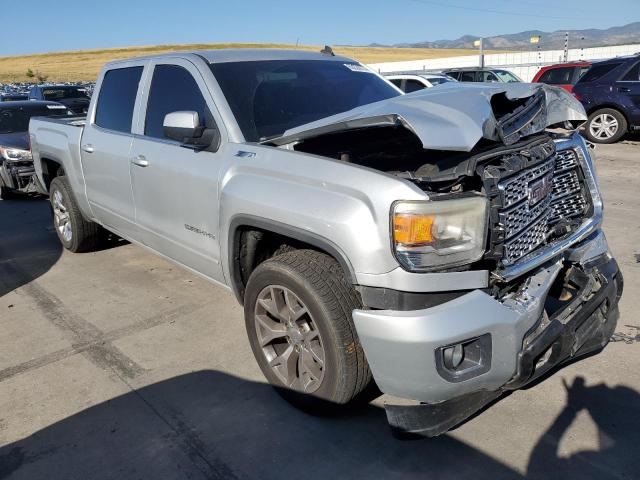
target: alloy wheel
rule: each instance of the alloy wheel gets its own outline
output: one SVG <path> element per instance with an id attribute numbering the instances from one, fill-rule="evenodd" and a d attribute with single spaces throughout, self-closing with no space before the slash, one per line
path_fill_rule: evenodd
<path id="1" fill-rule="evenodd" d="M 64 203 L 61 191 L 56 189 L 53 193 L 53 203 L 54 220 L 55 226 L 61 236 L 66 242 L 70 242 L 72 238 L 72 227 L 68 210 Z"/>
<path id="2" fill-rule="evenodd" d="M 255 308 L 255 327 L 259 344 L 270 368 L 283 384 L 295 390 L 311 394 L 320 387 L 325 374 L 325 352 L 321 335 L 308 309 L 296 294 L 284 286 L 271 285 L 264 288 L 257 297 Z"/>
<path id="3" fill-rule="evenodd" d="M 618 120 L 612 115 L 604 113 L 593 118 L 589 125 L 590 134 L 595 138 L 605 140 L 612 138 L 618 131 L 619 127 Z"/>

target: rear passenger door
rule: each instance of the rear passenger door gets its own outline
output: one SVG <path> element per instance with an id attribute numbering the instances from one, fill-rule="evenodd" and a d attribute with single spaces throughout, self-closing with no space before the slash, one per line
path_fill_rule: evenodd
<path id="1" fill-rule="evenodd" d="M 160 253 L 214 280 L 223 281 L 220 257 L 218 230 L 219 205 L 218 194 L 219 174 L 222 167 L 221 153 L 214 149 L 198 151 L 180 146 L 179 142 L 165 137 L 162 123 L 166 114 L 177 111 L 197 111 L 203 126 L 223 128 L 212 98 L 200 73 L 192 63 L 185 59 L 166 59 L 152 60 L 142 103 L 147 106 L 141 112 L 130 156 L 130 168 L 135 206 L 135 220 L 146 244 Z"/>
<path id="2" fill-rule="evenodd" d="M 616 88 L 619 96 L 621 97 L 621 104 L 625 106 L 628 110 L 625 112 L 632 126 L 636 126 L 640 125 L 640 61 L 638 61 L 621 76 L 620 80 L 616 82 Z"/>
<path id="3" fill-rule="evenodd" d="M 132 128 L 137 106 L 137 102 L 145 61 L 128 62 L 106 71 L 101 79 L 97 90 L 98 98 L 90 110 L 81 140 L 80 152 L 88 200 L 92 210 L 97 219 L 106 226 L 128 238 L 137 239 L 134 217 L 134 206 L 130 175 L 130 151 L 133 140 Z"/>

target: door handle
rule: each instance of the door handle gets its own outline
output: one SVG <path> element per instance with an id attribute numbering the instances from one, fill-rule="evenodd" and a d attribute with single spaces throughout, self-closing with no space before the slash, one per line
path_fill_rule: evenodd
<path id="1" fill-rule="evenodd" d="M 90 144 L 86 144 L 81 147 L 83 151 L 89 153 L 93 153 L 94 151 L 94 147 Z"/>
<path id="2" fill-rule="evenodd" d="M 622 93 L 627 93 L 631 92 L 631 89 L 626 87 L 620 87 L 619 86 L 618 91 Z"/>
<path id="3" fill-rule="evenodd" d="M 149 161 L 146 159 L 144 155 L 139 155 L 133 158 L 132 157 L 131 163 L 138 166 L 142 167 L 146 167 L 149 165 Z"/>

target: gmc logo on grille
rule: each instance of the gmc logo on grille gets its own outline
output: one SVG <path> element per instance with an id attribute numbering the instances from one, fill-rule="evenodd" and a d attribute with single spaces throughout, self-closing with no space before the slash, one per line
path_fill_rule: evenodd
<path id="1" fill-rule="evenodd" d="M 528 200 L 529 206 L 534 206 L 548 196 L 552 191 L 553 186 L 552 183 L 552 175 L 548 175 L 528 185 Z"/>

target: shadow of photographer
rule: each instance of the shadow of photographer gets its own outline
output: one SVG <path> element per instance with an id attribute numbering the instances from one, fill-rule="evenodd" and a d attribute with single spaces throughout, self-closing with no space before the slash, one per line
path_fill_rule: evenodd
<path id="1" fill-rule="evenodd" d="M 541 437 L 532 451 L 529 460 L 526 479 L 555 479 L 578 478 L 595 479 L 618 478 L 638 478 L 640 474 L 638 459 L 640 455 L 640 394 L 631 388 L 622 386 L 610 387 L 602 383 L 587 387 L 583 377 L 577 377 L 571 385 L 564 382 L 567 393 L 567 403 L 565 407 Z M 593 420 L 598 429 L 598 449 L 579 451 L 565 458 L 560 456 L 559 448 L 561 440 L 581 411 L 586 411 Z"/>

